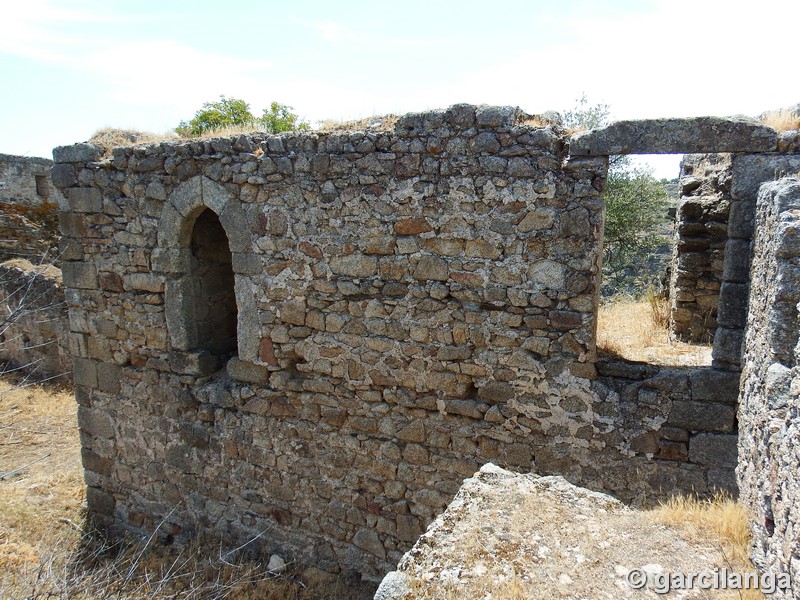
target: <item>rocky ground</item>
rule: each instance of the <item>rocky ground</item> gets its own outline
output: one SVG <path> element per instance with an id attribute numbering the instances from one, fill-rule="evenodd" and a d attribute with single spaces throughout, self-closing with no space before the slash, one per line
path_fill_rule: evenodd
<path id="1" fill-rule="evenodd" d="M 703 529 L 663 524 L 663 511 L 644 512 L 628 508 L 612 497 L 571 485 L 561 477 L 514 474 L 488 463 L 474 478 L 467 480 L 454 501 L 405 556 L 396 570 L 385 578 L 376 597 L 380 599 L 465 598 L 565 598 L 606 599 L 663 597 L 654 589 L 665 573 L 713 573 L 715 568 L 752 572 L 753 567 L 741 561 L 741 553 L 728 541 Z M 698 589 L 691 591 L 673 591 L 667 598 L 753 598 L 761 596 Z M 648 578 L 645 589 L 635 588 Z"/>

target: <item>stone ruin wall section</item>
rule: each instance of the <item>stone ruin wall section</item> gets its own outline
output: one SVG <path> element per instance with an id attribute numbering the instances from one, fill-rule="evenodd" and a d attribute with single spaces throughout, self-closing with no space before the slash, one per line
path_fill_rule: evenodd
<path id="1" fill-rule="evenodd" d="M 731 489 L 736 445 L 734 404 L 739 374 L 595 363 L 594 339 L 602 237 L 602 193 L 607 167 L 606 157 L 568 158 L 559 128 L 524 125 L 515 109 L 459 106 L 447 110 L 401 117 L 392 131 L 259 135 L 114 150 L 112 159 L 100 160 L 101 149 L 87 144 L 56 148 L 54 174 L 69 203 L 61 215 L 63 265 L 89 509 L 99 525 L 143 532 L 181 540 L 201 530 L 238 545 L 257 538 L 250 546 L 332 569 L 350 568 L 374 578 L 389 569 L 450 500 L 462 482 L 487 461 L 518 470 L 562 474 L 575 482 L 635 501 L 681 490 Z M 237 308 L 238 352 L 233 359 L 208 351 L 193 324 L 192 304 L 198 296 L 192 224 L 208 209 L 227 235 Z"/>
<path id="2" fill-rule="evenodd" d="M 19 156 L 14 155 L 0 154 L 0 203 L 11 203 L 29 206 L 37 206 L 44 202 L 60 204 L 64 201 L 61 195 L 54 187 L 50 178 L 50 170 L 54 162 L 46 158 Z"/>
<path id="3" fill-rule="evenodd" d="M 798 417 L 800 398 L 800 190 L 800 179 L 792 178 L 761 186 L 756 215 L 756 233 L 751 282 L 751 300 L 748 313 L 739 415 L 741 434 L 739 448 L 741 459 L 737 470 L 742 499 L 753 511 L 752 527 L 754 543 L 753 560 L 761 572 L 790 573 L 792 590 L 778 590 L 774 596 L 781 598 L 796 598 L 800 592 L 800 561 L 797 552 L 800 537 L 796 526 L 800 518 L 800 483 L 797 466 L 800 462 L 800 421 Z"/>
<path id="4" fill-rule="evenodd" d="M 683 341 L 712 344 L 717 327 L 717 316 L 719 296 L 723 275 L 724 259 L 728 237 L 727 221 L 730 208 L 731 160 L 728 154 L 685 155 L 681 164 L 680 188 L 681 195 L 676 208 L 675 236 L 670 281 L 670 328 L 675 337 Z"/>

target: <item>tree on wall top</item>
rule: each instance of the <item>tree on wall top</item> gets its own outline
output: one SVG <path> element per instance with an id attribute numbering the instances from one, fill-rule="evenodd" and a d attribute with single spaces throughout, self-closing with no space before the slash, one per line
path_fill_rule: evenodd
<path id="1" fill-rule="evenodd" d="M 220 100 L 213 102 L 205 102 L 190 121 L 181 121 L 174 131 L 183 137 L 192 137 L 223 130 L 227 128 L 237 128 L 259 130 L 269 133 L 308 129 L 309 125 L 292 112 L 292 107 L 275 102 L 271 103 L 269 108 L 264 109 L 262 116 L 257 118 L 252 114 L 248 103 L 241 99 L 231 98 L 220 96 Z"/>
<path id="2" fill-rule="evenodd" d="M 609 162 L 608 178 L 604 194 L 606 210 L 605 215 L 603 263 L 603 296 L 609 296 L 618 293 L 632 293 L 644 291 L 649 285 L 657 285 L 661 275 L 656 264 L 648 260 L 659 247 L 667 243 L 665 235 L 659 232 L 667 220 L 668 194 L 663 184 L 653 177 L 652 169 L 634 165 L 629 156 L 611 156 Z M 578 130 L 593 129 L 609 124 L 610 108 L 607 104 L 590 105 L 584 94 L 573 108 L 562 113 L 562 124 L 569 129 Z"/>

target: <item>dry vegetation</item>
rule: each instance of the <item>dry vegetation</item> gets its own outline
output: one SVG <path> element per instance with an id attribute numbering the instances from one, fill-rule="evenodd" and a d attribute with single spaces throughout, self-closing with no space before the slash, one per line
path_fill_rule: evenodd
<path id="1" fill-rule="evenodd" d="M 624 299 L 601 305 L 598 316 L 597 342 L 599 354 L 603 356 L 670 366 L 706 366 L 711 364 L 711 346 L 691 344 L 671 340 L 668 332 L 669 318 L 669 307 L 667 301 L 653 294 L 648 294 L 644 300 Z"/>
<path id="2" fill-rule="evenodd" d="M 766 112 L 761 118 L 762 123 L 771 128 L 777 131 L 783 131 L 796 130 L 800 129 L 800 114 L 794 109 L 787 108 Z"/>

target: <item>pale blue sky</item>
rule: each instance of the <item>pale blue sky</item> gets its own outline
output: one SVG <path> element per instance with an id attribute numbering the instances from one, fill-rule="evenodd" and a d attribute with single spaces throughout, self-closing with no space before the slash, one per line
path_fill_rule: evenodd
<path id="1" fill-rule="evenodd" d="M 460 102 L 518 105 L 531 113 L 570 108 L 584 92 L 592 103 L 608 102 L 614 118 L 749 114 L 800 102 L 795 29 L 800 20 L 800 2 L 777 0 L 750 1 L 654 0 L 595 2 L 581 0 L 407 1 L 167 1 L 26 0 L 0 3 L 0 152 L 48 157 L 53 146 L 86 140 L 98 127 L 111 126 L 162 132 L 191 117 L 204 101 L 215 100 L 221 94 L 246 99 L 257 113 L 273 100 L 293 106 L 306 120 L 343 119 L 444 107 Z"/>

